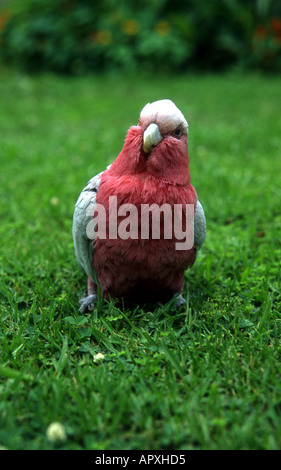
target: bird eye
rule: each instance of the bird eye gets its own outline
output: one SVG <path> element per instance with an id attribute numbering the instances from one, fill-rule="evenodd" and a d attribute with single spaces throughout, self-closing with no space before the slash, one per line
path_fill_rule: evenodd
<path id="1" fill-rule="evenodd" d="M 176 128 L 174 132 L 174 135 L 177 137 L 181 136 L 182 132 L 182 130 L 180 126 Z"/>

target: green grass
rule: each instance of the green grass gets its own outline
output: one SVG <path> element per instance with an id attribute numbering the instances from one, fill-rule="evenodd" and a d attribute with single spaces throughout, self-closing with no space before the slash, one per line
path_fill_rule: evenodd
<path id="1" fill-rule="evenodd" d="M 269 449 L 281 449 L 281 356 L 280 249 L 281 143 L 280 78 L 247 75 L 160 77 L 90 77 L 70 79 L 50 76 L 30 77 L 2 70 L 0 81 L 1 106 L 0 113 L 1 170 L 0 177 L 1 210 L 0 215 L 0 323 L 1 354 L 0 362 L 0 445 L 9 449 Z M 126 308 L 100 301 L 93 313 L 81 316 L 78 311 L 78 299 L 86 285 L 86 279 L 76 266 L 71 232 L 74 204 L 85 183 L 114 159 L 120 150 L 128 127 L 137 122 L 139 113 L 146 102 L 171 97 L 189 120 L 189 145 L 191 177 L 205 210 L 207 221 L 207 239 L 196 264 L 186 275 L 185 295 L 188 301 L 186 310 L 174 314 L 168 306 Z M 46 436 L 47 427 L 55 420 L 63 424 L 68 439 L 60 443 L 52 443 Z M 93 362 L 97 352 L 105 356 L 101 362 Z"/>

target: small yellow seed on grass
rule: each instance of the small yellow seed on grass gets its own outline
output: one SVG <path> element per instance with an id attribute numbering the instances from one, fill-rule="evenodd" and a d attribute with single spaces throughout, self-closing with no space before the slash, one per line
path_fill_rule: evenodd
<path id="1" fill-rule="evenodd" d="M 101 362 L 104 358 L 105 357 L 102 353 L 98 353 L 93 357 L 93 361 L 96 363 Z"/>
<path id="2" fill-rule="evenodd" d="M 53 422 L 48 426 L 46 434 L 47 434 L 48 439 L 54 443 L 57 442 L 64 442 L 66 439 L 66 433 L 64 428 L 62 424 L 58 422 Z"/>
<path id="3" fill-rule="evenodd" d="M 56 206 L 59 204 L 59 200 L 58 198 L 54 196 L 54 198 L 53 196 L 50 200 L 51 205 Z"/>

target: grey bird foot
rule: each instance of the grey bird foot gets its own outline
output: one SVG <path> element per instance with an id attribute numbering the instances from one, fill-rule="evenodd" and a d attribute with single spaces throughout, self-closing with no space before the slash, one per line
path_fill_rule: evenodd
<path id="1" fill-rule="evenodd" d="M 97 299 L 97 295 L 95 294 L 93 294 L 86 297 L 82 297 L 79 302 L 80 304 L 79 312 L 82 313 L 90 312 L 93 311 L 96 304 Z"/>
<path id="2" fill-rule="evenodd" d="M 173 298 L 175 302 L 173 306 L 176 310 L 180 309 L 181 307 L 186 305 L 186 301 L 181 294 L 175 294 Z"/>

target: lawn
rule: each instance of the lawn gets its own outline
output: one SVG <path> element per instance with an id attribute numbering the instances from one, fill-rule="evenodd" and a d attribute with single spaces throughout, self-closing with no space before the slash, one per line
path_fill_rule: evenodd
<path id="1" fill-rule="evenodd" d="M 239 74 L 167 77 L 126 77 L 122 76 L 65 78 L 46 75 L 32 77 L 1 69 L 0 146 L 1 150 L 0 275 L 0 446 L 9 449 L 207 449 L 281 449 L 281 341 L 280 249 L 281 143 L 280 78 Z M 207 238 L 196 264 L 186 274 L 185 293 L 188 307 L 176 313 L 167 305 L 125 307 L 112 302 L 99 301 L 93 313 L 82 316 L 78 311 L 78 300 L 86 286 L 86 280 L 75 261 L 71 230 L 74 205 L 81 190 L 91 177 L 105 168 L 120 152 L 128 126 L 137 123 L 139 112 L 146 103 L 163 98 L 171 98 L 185 115 L 189 123 L 189 147 L 191 179 L 205 210 L 207 221 Z M 53 441 L 47 436 L 47 427 L 54 422 L 62 423 L 65 433 L 65 440 Z"/>

